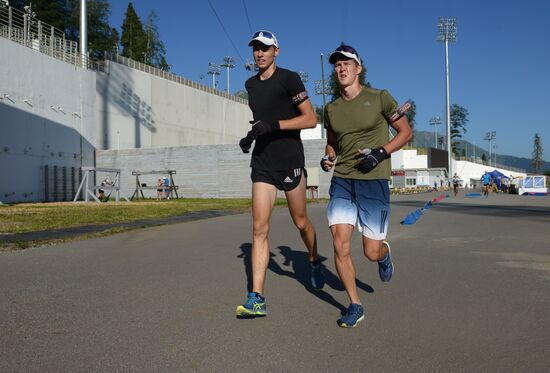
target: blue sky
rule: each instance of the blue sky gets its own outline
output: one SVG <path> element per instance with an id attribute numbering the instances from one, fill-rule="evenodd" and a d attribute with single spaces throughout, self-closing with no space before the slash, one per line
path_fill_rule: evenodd
<path id="1" fill-rule="evenodd" d="M 242 89 L 249 74 L 244 68 L 244 61 L 253 59 L 248 44 L 252 30 L 269 29 L 277 35 L 281 48 L 277 63 L 282 67 L 309 73 L 309 82 L 305 84 L 314 105 L 322 105 L 322 96 L 315 95 L 314 81 L 321 79 L 320 53 L 328 54 L 343 41 L 355 47 L 361 55 L 367 68 L 367 79 L 374 87 L 388 89 L 400 103 L 411 97 L 417 104 L 416 129 L 434 131 L 428 123 L 431 116 L 445 117 L 444 44 L 436 42 L 438 17 L 457 17 L 458 40 L 449 47 L 451 101 L 468 109 L 470 114 L 465 139 L 487 150 L 488 143 L 482 138 L 487 131 L 496 131 L 496 153 L 531 158 L 535 133 L 541 135 L 545 160 L 550 160 L 550 120 L 546 112 L 550 95 L 550 28 L 546 25 L 550 14 L 550 0 L 531 0 L 505 2 L 493 0 L 439 0 L 395 1 L 350 0 L 342 2 L 314 1 L 292 1 L 212 0 L 180 1 L 158 0 L 138 0 L 132 2 L 141 20 L 153 9 L 159 17 L 158 29 L 167 49 L 167 59 L 174 73 L 200 82 L 201 73 L 205 75 L 202 82 L 211 86 L 213 78 L 206 74 L 209 62 L 221 63 L 224 56 L 234 56 L 237 65 L 230 73 L 230 92 Z M 120 29 L 128 1 L 111 1 L 111 26 Z M 217 86 L 225 91 L 227 78 L 223 69 Z M 210 5 L 212 4 L 231 39 L 225 33 Z M 325 76 L 331 72 L 331 66 L 325 62 Z M 441 135 L 445 125 L 440 125 L 437 130 Z"/>

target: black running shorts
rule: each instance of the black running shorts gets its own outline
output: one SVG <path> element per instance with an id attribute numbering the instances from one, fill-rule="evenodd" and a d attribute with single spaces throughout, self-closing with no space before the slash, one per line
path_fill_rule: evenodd
<path id="1" fill-rule="evenodd" d="M 273 171 L 259 170 L 252 167 L 251 175 L 251 179 L 253 183 L 258 182 L 262 182 L 273 185 L 279 190 L 284 191 L 290 191 L 296 188 L 299 184 L 303 173 L 307 179 L 307 174 L 305 168 L 297 168 L 288 170 L 280 171 Z"/>

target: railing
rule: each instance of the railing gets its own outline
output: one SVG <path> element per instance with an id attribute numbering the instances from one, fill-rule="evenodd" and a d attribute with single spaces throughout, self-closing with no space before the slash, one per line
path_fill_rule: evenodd
<path id="1" fill-rule="evenodd" d="M 105 71 L 104 61 L 95 61 L 79 53 L 78 42 L 67 40 L 64 32 L 48 24 L 37 19 L 33 14 L 27 13 L 0 3 L 0 36 L 20 44 L 76 66 L 82 67 L 98 71 Z M 169 72 L 154 67 L 113 53 L 105 52 L 104 59 L 112 61 L 178 83 L 243 104 L 248 106 L 248 100 L 198 83 Z"/>
<path id="2" fill-rule="evenodd" d="M 103 64 L 92 60 L 85 56 L 79 53 L 78 44 L 77 42 L 66 39 L 64 32 L 48 24 L 37 19 L 33 13 L 25 13 L 15 8 L 0 4 L 0 36 L 27 47 L 41 52 L 59 60 L 64 61 L 76 66 L 93 69 L 99 71 L 103 71 Z"/>
<path id="3" fill-rule="evenodd" d="M 135 69 L 169 80 L 173 81 L 177 83 L 186 85 L 190 87 L 204 91 L 208 93 L 217 95 L 248 106 L 248 100 L 240 97 L 229 94 L 226 92 L 220 91 L 174 74 L 157 68 L 110 52 L 105 52 L 104 57 L 106 59 L 129 67 Z"/>

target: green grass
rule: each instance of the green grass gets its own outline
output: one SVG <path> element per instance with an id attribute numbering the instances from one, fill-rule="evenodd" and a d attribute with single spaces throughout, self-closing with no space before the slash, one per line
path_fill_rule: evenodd
<path id="1" fill-rule="evenodd" d="M 30 204 L 0 205 L 0 233 L 18 233 L 47 230 L 89 225 L 127 222 L 145 219 L 151 219 L 183 215 L 187 213 L 208 210 L 224 210 L 247 211 L 251 208 L 251 199 L 178 199 L 167 201 L 143 200 L 130 203 L 123 202 L 117 203 L 111 202 L 98 204 L 94 202 L 90 203 L 44 203 Z M 286 199 L 278 199 L 276 205 L 286 205 Z"/>

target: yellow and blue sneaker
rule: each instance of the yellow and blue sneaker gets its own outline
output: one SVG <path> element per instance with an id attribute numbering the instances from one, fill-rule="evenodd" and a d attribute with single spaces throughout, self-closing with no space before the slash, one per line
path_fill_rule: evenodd
<path id="1" fill-rule="evenodd" d="M 246 303 L 238 306 L 236 310 L 236 314 L 237 318 L 248 318 L 263 317 L 267 315 L 267 310 L 265 300 L 263 296 L 258 293 L 254 292 L 250 292 Z"/>
<path id="2" fill-rule="evenodd" d="M 358 322 L 362 321 L 364 318 L 364 310 L 362 305 L 352 303 L 345 312 L 344 312 L 339 320 L 337 320 L 338 325 L 343 328 L 352 328 L 356 326 Z"/>

